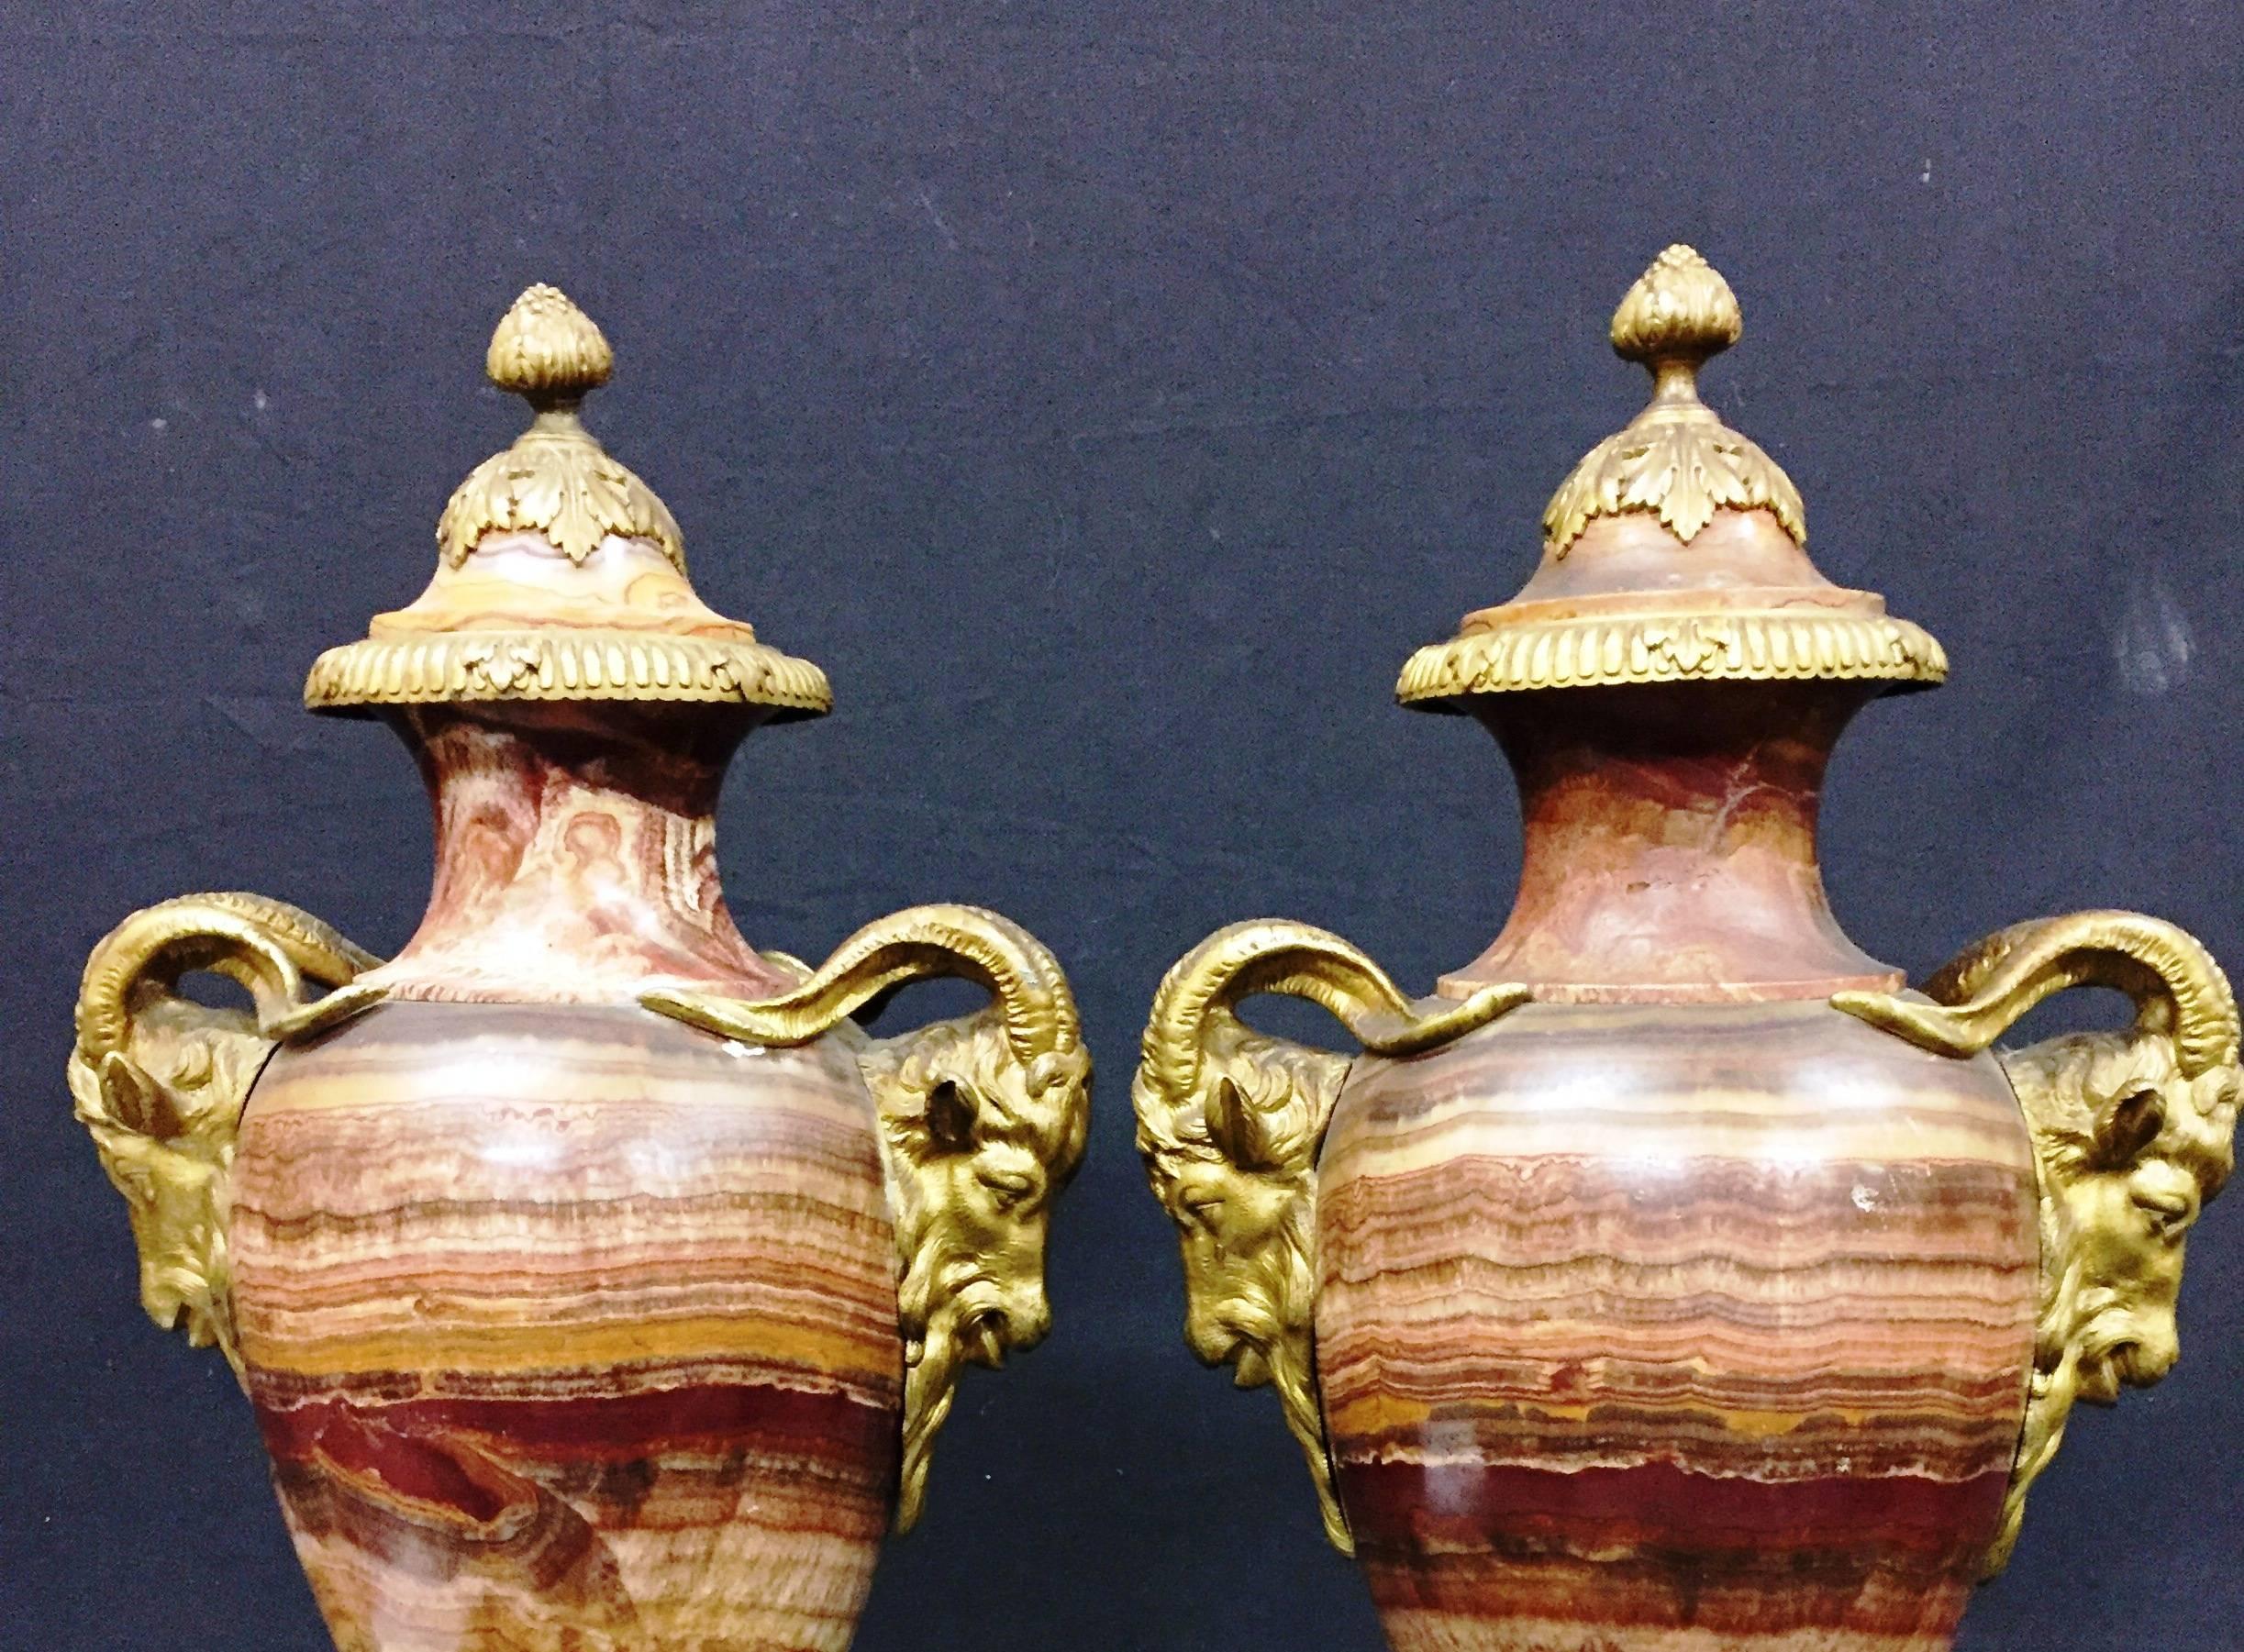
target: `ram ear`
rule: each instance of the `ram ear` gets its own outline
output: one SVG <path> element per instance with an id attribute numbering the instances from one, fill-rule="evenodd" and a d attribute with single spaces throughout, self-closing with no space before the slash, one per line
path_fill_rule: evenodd
<path id="1" fill-rule="evenodd" d="M 1205 1103 L 1205 1130 L 1211 1144 L 1237 1169 L 1251 1171 L 1273 1168 L 1272 1146 L 1267 1122 L 1249 1102 L 1239 1085 L 1229 1076 L 1221 1076 Z"/>
<path id="2" fill-rule="evenodd" d="M 2096 1121 L 2094 1148 L 2096 1163 L 2108 1170 L 2123 1170 L 2134 1164 L 2164 1130 L 2166 1123 L 2165 1099 L 2155 1087 L 2144 1086 L 2125 1094 L 2102 1110 Z"/>
<path id="3" fill-rule="evenodd" d="M 99 1082 L 104 1103 L 115 1121 L 131 1132 L 161 1141 L 167 1141 L 182 1133 L 185 1125 L 170 1096 L 135 1060 L 120 1052 L 113 1051 L 103 1057 L 99 1068 Z"/>
<path id="4" fill-rule="evenodd" d="M 963 1152 L 973 1148 L 976 1111 L 973 1100 L 957 1081 L 947 1079 L 939 1081 L 928 1093 L 925 1115 L 930 1138 L 939 1151 Z"/>

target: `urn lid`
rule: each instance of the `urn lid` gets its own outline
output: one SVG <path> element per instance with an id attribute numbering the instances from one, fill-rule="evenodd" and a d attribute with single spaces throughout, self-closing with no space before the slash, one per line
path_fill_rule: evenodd
<path id="1" fill-rule="evenodd" d="M 1653 394 L 1643 413 L 1582 459 L 1545 508 L 1543 558 L 1525 587 L 1509 602 L 1466 615 L 1456 638 L 1422 649 L 1405 663 L 1395 692 L 1405 706 L 1462 712 L 1472 696 L 1545 689 L 1702 681 L 1848 679 L 1875 681 L 1886 693 L 1937 685 L 1947 674 L 1945 653 L 1926 630 L 1887 615 L 1882 596 L 1833 585 L 1808 560 L 1804 507 L 1797 488 L 1772 457 L 1723 422 L 1698 396 L 1699 368 L 1742 336 L 1742 316 L 1729 284 L 1694 249 L 1679 244 L 1663 250 L 1621 300 L 1609 332 L 1616 353 L 1650 370 Z"/>
<path id="2" fill-rule="evenodd" d="M 374 616 L 365 639 L 326 651 L 313 665 L 304 693 L 311 710 L 361 715 L 381 706 L 472 702 L 587 701 L 739 703 L 773 707 L 780 717 L 817 715 L 831 708 L 828 683 L 819 668 L 759 642 L 750 624 L 724 617 L 704 604 L 689 582 L 677 522 L 648 484 L 605 452 L 577 415 L 582 399 L 609 378 L 614 356 L 597 326 L 556 288 L 539 283 L 522 293 L 494 330 L 484 362 L 491 382 L 523 397 L 534 411 L 529 427 L 510 447 L 480 463 L 454 492 L 436 527 L 440 560 L 428 587 L 408 606 Z"/>

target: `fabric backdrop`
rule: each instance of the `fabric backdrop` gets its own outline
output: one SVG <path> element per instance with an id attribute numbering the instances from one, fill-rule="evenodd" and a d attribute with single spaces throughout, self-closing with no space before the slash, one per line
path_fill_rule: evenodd
<path id="1" fill-rule="evenodd" d="M 140 1318 L 124 1214 L 70 1113 L 61 1076 L 77 971 L 92 941 L 129 908 L 188 889 L 250 887 L 302 904 L 380 950 L 401 943 L 426 897 L 429 826 L 412 770 L 386 731 L 301 713 L 308 660 L 422 585 L 448 491 L 522 420 L 479 376 L 489 327 L 525 283 L 555 281 L 600 320 L 620 360 L 590 420 L 674 508 L 702 593 L 832 674 L 835 715 L 750 739 L 725 794 L 726 884 L 750 938 L 815 957 L 871 915 L 934 898 L 987 903 L 1028 924 L 1072 970 L 1102 1077 L 1090 1157 L 1056 1224 L 1053 1337 L 1000 1377 L 973 1372 L 939 1448 L 927 1522 L 884 1558 L 861 1648 L 1377 1648 L 1362 1585 L 1322 1543 L 1304 1471 L 1269 1394 L 1236 1395 L 1187 1356 L 1173 1240 L 1133 1156 L 1127 1089 L 1145 1007 L 1164 967 L 1219 923 L 1274 913 L 1341 930 L 1419 991 L 1500 926 L 1517 859 L 1514 793 L 1483 734 L 1391 704 L 1400 660 L 1526 577 L 1545 499 L 1577 457 L 1641 405 L 1644 381 L 1604 343 L 1611 305 L 1661 245 L 1692 240 L 1733 281 L 1748 338 L 1706 376 L 1708 397 L 1798 481 L 1827 574 L 1879 590 L 1948 645 L 1950 685 L 1866 714 L 1840 751 L 1826 811 L 1832 900 L 1859 941 L 1918 973 L 2007 921 L 2090 904 L 2155 910 L 2242 959 L 2238 614 L 2244 611 L 2244 23 L 2234 3 L 1228 6 L 772 0 L 762 5 L 17 0 L 0 9 L 0 765 L 5 771 L 6 1423 L 0 1642 L 12 1648 L 323 1646 L 230 1377 Z M 2015 1569 L 1975 1602 L 1965 1647 L 2235 1646 L 2244 1615 L 2244 1192 L 2213 1210 L 2193 1246 L 2177 1374 L 2111 1414 L 2084 1412 L 2034 1502 Z"/>

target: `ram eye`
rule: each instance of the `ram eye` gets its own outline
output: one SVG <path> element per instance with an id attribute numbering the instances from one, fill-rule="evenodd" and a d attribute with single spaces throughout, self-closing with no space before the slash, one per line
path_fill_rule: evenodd
<path id="1" fill-rule="evenodd" d="M 2170 1234 L 2187 1226 L 2194 1216 L 2196 1201 L 2186 1192 L 2171 1190 L 2148 1191 L 2138 1188 L 2134 1191 L 2135 1201 L 2161 1231 Z"/>
<path id="2" fill-rule="evenodd" d="M 2166 1126 L 2164 1099 L 2155 1087 L 2144 1087 L 2114 1103 L 2096 1127 L 2096 1148 L 2106 1168 L 2125 1168 L 2139 1159 Z"/>
<path id="3" fill-rule="evenodd" d="M 1028 1197 L 1035 1190 L 1034 1179 L 1025 1174 L 1010 1171 L 984 1169 L 977 1172 L 979 1179 L 998 1199 L 1001 1204 L 1010 1206 Z"/>

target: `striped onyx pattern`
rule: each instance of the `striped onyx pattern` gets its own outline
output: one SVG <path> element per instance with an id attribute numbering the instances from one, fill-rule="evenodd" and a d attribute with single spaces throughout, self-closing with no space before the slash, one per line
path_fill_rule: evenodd
<path id="1" fill-rule="evenodd" d="M 1440 1051 L 1408 1061 L 1361 1060 L 1339 1100 L 1318 1171 L 1316 1361 L 1339 1492 L 1394 1652 L 1935 1652 L 1947 1646 L 1999 1518 L 2032 1356 L 2038 1264 L 2030 1138 L 1994 1061 L 1928 1056 L 1812 1000 L 1751 1004 L 1532 1004 Z"/>

